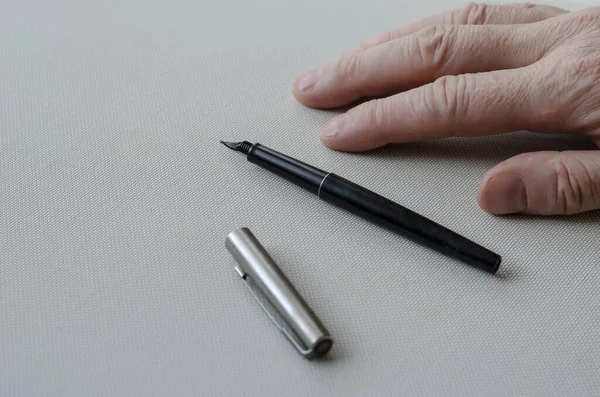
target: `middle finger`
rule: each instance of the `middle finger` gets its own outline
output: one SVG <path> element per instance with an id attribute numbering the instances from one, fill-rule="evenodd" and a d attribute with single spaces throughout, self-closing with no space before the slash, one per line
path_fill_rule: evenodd
<path id="1" fill-rule="evenodd" d="M 299 101 L 311 107 L 326 108 L 344 106 L 361 98 L 388 95 L 429 83 L 442 76 L 482 72 L 520 67 L 530 65 L 542 57 L 551 42 L 537 24 L 501 25 L 481 26 L 459 25 L 438 25 L 426 28 L 418 32 L 360 52 L 351 53 L 317 71 L 310 72 L 313 84 L 309 86 L 303 86 L 300 79 L 296 85 L 295 94 Z"/>

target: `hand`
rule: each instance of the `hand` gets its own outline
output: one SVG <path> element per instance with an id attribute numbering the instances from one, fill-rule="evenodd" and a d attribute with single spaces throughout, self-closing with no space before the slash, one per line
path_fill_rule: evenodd
<path id="1" fill-rule="evenodd" d="M 389 143 L 399 143 L 453 136 L 476 136 L 523 130 L 543 132 L 567 132 L 588 134 L 600 147 L 600 6 L 572 13 L 549 6 L 519 5 L 494 6 L 479 4 L 470 4 L 461 9 L 415 21 L 379 36 L 324 67 L 301 76 L 295 83 L 295 95 L 300 102 L 311 107 L 330 108 L 349 104 L 361 98 L 378 97 L 330 120 L 321 128 L 321 140 L 332 149 L 351 151 L 369 150 Z M 520 213 L 548 215 L 576 213 L 600 208 L 600 151 L 566 151 L 522 154 L 497 165 L 482 180 L 478 193 L 478 200 L 482 209 L 495 214 Z"/>

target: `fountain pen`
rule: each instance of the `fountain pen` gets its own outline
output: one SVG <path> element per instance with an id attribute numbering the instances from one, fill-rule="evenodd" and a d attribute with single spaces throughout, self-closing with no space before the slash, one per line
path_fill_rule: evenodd
<path id="1" fill-rule="evenodd" d="M 220 142 L 233 150 L 247 155 L 247 160 L 276 174 L 316 195 L 322 200 L 352 213 L 413 241 L 477 268 L 492 274 L 496 273 L 502 260 L 501 256 L 425 217 L 413 211 L 333 173 L 329 173 L 257 143 L 243 142 Z"/>

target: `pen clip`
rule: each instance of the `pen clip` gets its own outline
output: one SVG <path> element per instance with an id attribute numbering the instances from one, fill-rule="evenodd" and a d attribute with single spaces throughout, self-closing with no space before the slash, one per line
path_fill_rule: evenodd
<path id="1" fill-rule="evenodd" d="M 235 265 L 235 269 L 242 279 L 244 283 L 260 306 L 275 325 L 286 337 L 301 355 L 308 357 L 312 357 L 314 353 L 314 349 L 307 349 L 300 340 L 290 328 L 285 321 L 273 307 L 255 285 L 251 278 L 245 273 L 241 267 Z"/>
<path id="2" fill-rule="evenodd" d="M 331 348 L 333 341 L 330 334 L 299 294 L 264 248 L 247 228 L 242 228 L 228 234 L 225 245 L 237 262 L 236 271 L 254 298 L 276 327 L 280 330 L 299 353 L 307 359 L 311 359 L 326 354 Z"/>

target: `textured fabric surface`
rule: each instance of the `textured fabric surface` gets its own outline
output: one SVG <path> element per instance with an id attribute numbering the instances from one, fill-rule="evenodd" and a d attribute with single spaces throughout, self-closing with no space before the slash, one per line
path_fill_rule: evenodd
<path id="1" fill-rule="evenodd" d="M 363 154 L 334 153 L 320 145 L 317 128 L 336 112 L 311 110 L 294 102 L 290 85 L 299 73 L 320 65 L 380 32 L 418 16 L 462 6 L 460 1 L 353 0 L 157 1 L 46 1 L 8 0 L 0 5 L 0 396 L 124 396 L 299 395 L 588 396 L 600 394 L 600 279 L 599 212 L 570 217 L 492 217 L 479 210 L 474 195 L 479 179 L 494 164 L 520 152 L 550 149 L 580 149 L 592 147 L 583 138 L 519 133 L 476 139 L 450 139 L 390 147 Z M 346 177 L 415 210 L 500 253 L 505 261 L 498 275 L 493 277 L 418 246 L 331 206 L 251 164 L 218 144 L 219 139 L 256 141 Z M 326 361 L 309 362 L 300 357 L 264 315 L 233 270 L 234 262 L 224 246 L 225 235 L 241 225 L 251 228 L 334 335 L 335 345 Z M 584 3 L 554 2 L 571 9 L 584 8 Z"/>

